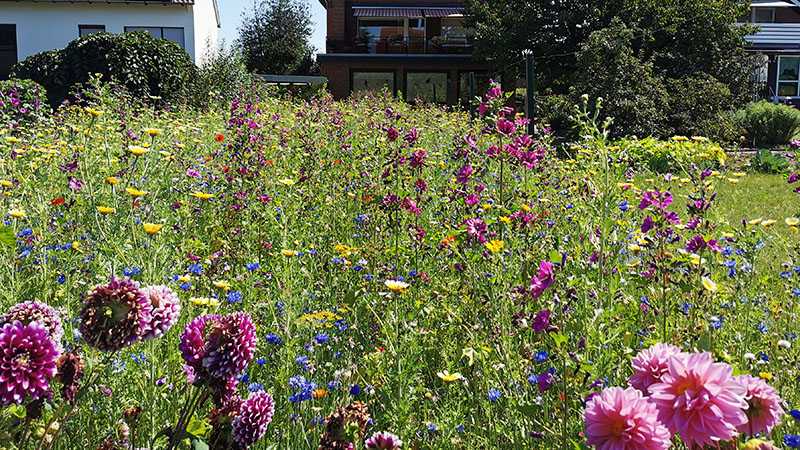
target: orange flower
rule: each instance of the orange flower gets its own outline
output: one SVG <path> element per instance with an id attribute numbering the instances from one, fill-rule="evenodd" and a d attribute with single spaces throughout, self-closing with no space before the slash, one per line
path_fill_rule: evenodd
<path id="1" fill-rule="evenodd" d="M 216 142 L 223 142 L 225 139 L 225 137 L 221 134 L 217 134 L 215 138 Z"/>
<path id="2" fill-rule="evenodd" d="M 454 240 L 455 240 L 456 236 L 454 235 L 451 236 L 444 239 L 442 242 L 443 245 L 447 245 Z"/>
<path id="3" fill-rule="evenodd" d="M 324 389 L 317 389 L 313 391 L 313 394 L 314 398 L 320 398 L 324 396 L 328 393 L 328 391 Z"/>

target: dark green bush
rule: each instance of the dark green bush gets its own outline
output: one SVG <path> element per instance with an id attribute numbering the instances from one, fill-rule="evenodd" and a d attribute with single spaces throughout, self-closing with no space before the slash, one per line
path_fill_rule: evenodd
<path id="1" fill-rule="evenodd" d="M 247 71 L 241 51 L 236 47 L 226 48 L 223 43 L 220 49 L 206 56 L 198 70 L 197 80 L 193 85 L 191 91 L 191 103 L 196 106 L 203 106 L 208 104 L 212 97 L 218 101 L 225 102 L 231 102 L 242 89 L 254 83 L 254 76 Z"/>
<path id="2" fill-rule="evenodd" d="M 763 100 L 758 102 L 751 103 L 736 113 L 736 120 L 743 130 L 748 143 L 754 147 L 767 146 L 788 145 L 800 129 L 800 111 L 786 105 L 774 104 Z"/>
<path id="3" fill-rule="evenodd" d="M 50 104 L 55 106 L 62 102 L 76 86 L 80 88 L 88 81 L 91 74 L 100 73 L 108 80 L 119 80 L 130 94 L 141 97 L 150 95 L 160 97 L 167 102 L 181 102 L 186 99 L 188 87 L 195 82 L 197 69 L 189 55 L 173 42 L 155 38 L 146 32 L 117 34 L 101 33 L 85 36 L 73 41 L 64 49 L 36 54 L 12 67 L 12 77 L 31 79 L 43 85 L 48 91 Z"/>
<path id="4" fill-rule="evenodd" d="M 0 81 L 0 123 L 7 124 L 15 129 L 18 126 L 34 123 L 39 118 L 47 112 L 49 108 L 46 107 L 46 90 L 39 84 L 31 80 L 10 79 L 10 80 Z"/>
<path id="5" fill-rule="evenodd" d="M 700 74 L 695 76 L 673 79 L 665 79 L 665 85 L 668 96 L 667 120 L 666 127 L 673 135 L 704 136 L 717 142 L 728 143 L 735 141 L 741 134 L 741 130 L 737 126 L 730 110 L 736 101 L 728 86 L 708 75 Z"/>
<path id="6" fill-rule="evenodd" d="M 788 161 L 781 155 L 773 155 L 770 149 L 759 149 L 751 160 L 751 168 L 760 172 L 767 173 L 782 174 L 788 172 L 790 168 Z"/>

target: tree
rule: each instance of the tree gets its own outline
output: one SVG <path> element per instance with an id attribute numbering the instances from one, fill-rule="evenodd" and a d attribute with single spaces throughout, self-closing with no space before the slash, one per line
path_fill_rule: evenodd
<path id="1" fill-rule="evenodd" d="M 312 74 L 316 66 L 312 57 L 314 49 L 309 42 L 312 32 L 310 13 L 307 3 L 297 0 L 254 0 L 251 9 L 243 13 L 238 42 L 242 49 L 246 66 L 248 70 L 264 74 Z"/>

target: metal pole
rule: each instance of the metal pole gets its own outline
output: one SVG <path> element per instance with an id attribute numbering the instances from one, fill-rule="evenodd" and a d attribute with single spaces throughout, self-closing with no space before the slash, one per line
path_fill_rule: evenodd
<path id="1" fill-rule="evenodd" d="M 470 113 L 470 117 L 473 118 L 475 117 L 475 109 L 474 100 L 476 96 L 475 89 L 475 71 L 471 71 L 469 74 L 469 97 L 468 102 Z"/>
<path id="2" fill-rule="evenodd" d="M 530 120 L 528 127 L 528 135 L 533 135 L 534 133 L 534 89 L 534 63 L 533 54 L 530 53 L 526 55 L 526 110 L 526 118 Z"/>

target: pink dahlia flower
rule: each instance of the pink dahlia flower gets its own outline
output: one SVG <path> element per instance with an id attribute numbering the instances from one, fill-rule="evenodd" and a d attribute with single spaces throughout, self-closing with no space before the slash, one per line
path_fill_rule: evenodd
<path id="1" fill-rule="evenodd" d="M 656 406 L 643 396 L 641 392 L 632 388 L 623 389 L 618 387 L 613 387 L 602 391 L 599 395 L 594 396 L 588 403 L 584 415 L 584 419 L 586 426 L 585 432 L 587 439 L 587 445 L 594 446 L 599 450 L 663 450 L 669 448 L 671 444 L 671 435 L 667 428 L 658 420 Z"/>
<path id="2" fill-rule="evenodd" d="M 391 433 L 385 432 L 378 432 L 365 441 L 365 447 L 370 450 L 399 450 L 403 443 L 403 441 L 399 439 L 399 437 Z"/>
<path id="3" fill-rule="evenodd" d="M 261 391 L 252 393 L 242 404 L 238 413 L 234 419 L 232 425 L 232 433 L 234 441 L 245 449 L 251 446 L 263 437 L 274 415 L 274 402 L 271 396 L 265 392 Z"/>
<path id="4" fill-rule="evenodd" d="M 205 315 L 197 317 L 187 324 L 180 338 L 179 349 L 183 358 L 194 370 L 197 377 L 201 377 L 207 375 L 217 379 L 227 380 L 231 377 L 235 377 L 245 369 L 254 355 L 257 340 L 255 327 L 249 315 L 238 312 L 222 317 L 215 315 Z"/>
<path id="5" fill-rule="evenodd" d="M 152 305 L 151 319 L 142 335 L 141 340 L 148 340 L 157 338 L 165 334 L 178 320 L 180 314 L 181 308 L 178 296 L 173 290 L 166 286 L 148 286 L 140 290 Z"/>
<path id="6" fill-rule="evenodd" d="M 660 382 L 662 375 L 668 372 L 668 363 L 670 357 L 681 353 L 681 348 L 671 345 L 663 343 L 657 343 L 645 350 L 640 351 L 631 361 L 632 368 L 636 372 L 627 379 L 630 386 L 643 392 L 645 396 L 649 395 L 647 389 L 650 385 Z"/>
<path id="7" fill-rule="evenodd" d="M 739 427 L 739 432 L 754 436 L 763 431 L 766 435 L 770 434 L 774 426 L 781 424 L 781 418 L 785 412 L 781 406 L 782 399 L 779 396 L 776 390 L 762 379 L 754 377 L 748 374 L 740 375 L 734 379 L 744 386 L 746 390 L 745 398 L 749 407 L 746 412 L 749 422 Z"/>
<path id="8" fill-rule="evenodd" d="M 180 337 L 179 348 L 182 357 L 189 367 L 193 368 L 193 375 L 197 376 L 198 369 L 202 367 L 202 360 L 205 348 L 205 336 L 207 329 L 211 327 L 214 323 L 218 322 L 221 316 L 208 314 L 196 317 L 186 325 L 183 332 Z"/>
<path id="9" fill-rule="evenodd" d="M 17 320 L 12 323 L 7 323 L 0 328 L 0 405 L 21 404 L 28 395 L 32 400 L 49 394 L 49 379 L 55 376 L 57 371 L 56 363 L 59 353 L 46 327 L 37 321 L 24 325 Z"/>
<path id="10" fill-rule="evenodd" d="M 729 440 L 738 434 L 737 429 L 748 421 L 745 412 L 748 407 L 745 397 L 746 388 L 732 377 L 733 370 L 730 365 L 723 363 L 715 363 L 711 355 L 705 353 L 681 354 L 670 357 L 668 363 L 669 371 L 661 376 L 661 381 L 648 387 L 651 397 L 658 407 L 659 418 L 673 433 L 677 432 L 687 446 L 702 445 L 715 446 L 717 442 Z"/>

